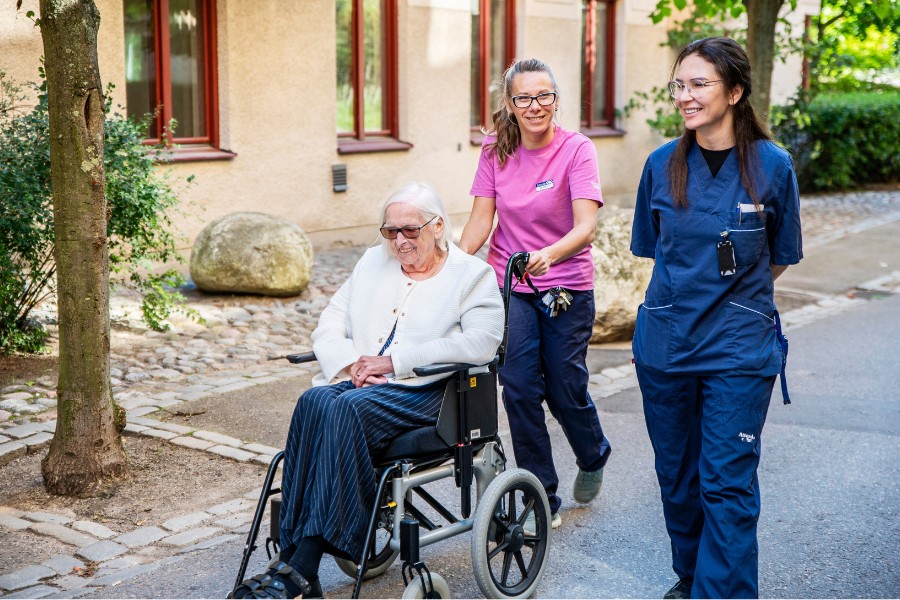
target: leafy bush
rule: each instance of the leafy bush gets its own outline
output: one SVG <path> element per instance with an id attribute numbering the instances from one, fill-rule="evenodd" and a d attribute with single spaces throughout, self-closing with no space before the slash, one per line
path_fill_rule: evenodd
<path id="1" fill-rule="evenodd" d="M 794 99 L 790 105 L 773 109 L 773 130 L 777 139 L 790 150 L 795 160 L 800 187 L 803 192 L 847 189 L 869 184 L 896 182 L 900 177 L 900 98 L 900 90 L 885 92 L 820 94 L 810 101 L 802 95 Z"/>
<path id="2" fill-rule="evenodd" d="M 18 107 L 23 98 L 22 87 L 9 82 L 0 71 L 0 355 L 18 351 L 37 351 L 43 347 L 47 334 L 28 316 L 37 305 L 55 292 L 54 239 L 49 151 L 49 123 L 45 82 L 34 87 L 38 97 L 38 104 L 27 112 Z M 168 174 L 158 172 L 154 165 L 165 158 L 164 148 L 153 148 L 143 145 L 150 119 L 134 120 L 113 112 L 110 105 L 111 87 L 107 90 L 105 140 L 106 193 L 108 204 L 108 237 L 111 284 L 135 286 L 142 294 L 142 315 L 146 324 L 157 331 L 167 329 L 166 321 L 183 297 L 175 288 L 185 282 L 174 268 L 157 275 L 151 271 L 154 264 L 183 260 L 177 251 L 169 214 L 179 203 Z"/>

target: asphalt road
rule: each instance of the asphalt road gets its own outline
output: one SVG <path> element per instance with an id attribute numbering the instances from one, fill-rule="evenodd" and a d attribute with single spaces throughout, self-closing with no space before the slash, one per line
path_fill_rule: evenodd
<path id="1" fill-rule="evenodd" d="M 900 294 L 877 298 L 789 332 L 791 348 L 787 372 L 793 404 L 784 406 L 777 384 L 763 437 L 764 448 L 760 476 L 764 506 L 759 526 L 761 596 L 777 598 L 900 598 L 900 338 Z M 575 472 L 574 459 L 558 426 L 550 419 L 563 500 L 563 526 L 555 531 L 549 565 L 536 597 L 551 598 L 658 598 L 673 583 L 668 546 L 638 390 L 630 389 L 598 402 L 603 426 L 614 446 L 601 496 L 587 508 L 572 504 L 570 488 Z M 815 294 L 835 294 L 900 268 L 900 241 L 895 224 L 871 230 L 871 234 L 842 239 L 813 249 L 800 266 L 790 269 L 778 285 Z M 237 542 L 183 556 L 171 565 L 96 592 L 93 597 L 224 597 L 233 584 L 243 544 Z M 208 428 L 278 446 L 284 440 L 289 412 L 303 382 L 296 379 L 218 398 L 207 407 Z M 481 597 L 471 574 L 470 535 L 465 535 L 422 550 L 429 567 L 446 578 L 455 597 Z M 403 587 L 399 564 L 393 565 L 385 575 L 364 585 L 362 597 L 400 597 Z M 327 597 L 348 597 L 352 591 L 351 581 L 326 559 L 320 576 Z M 629 352 L 617 347 L 612 354 L 594 353 L 592 360 L 619 365 Z M 264 562 L 264 551 L 257 551 L 248 573 L 259 572 Z M 450 499 L 456 491 L 447 485 L 438 495 Z"/>

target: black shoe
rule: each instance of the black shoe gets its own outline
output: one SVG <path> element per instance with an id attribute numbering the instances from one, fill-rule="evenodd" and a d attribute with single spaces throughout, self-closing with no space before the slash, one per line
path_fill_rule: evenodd
<path id="1" fill-rule="evenodd" d="M 318 579 L 312 584 L 305 579 L 301 574 L 276 557 L 269 565 L 266 572 L 247 579 L 242 582 L 229 594 L 227 598 L 295 598 L 301 596 L 305 598 L 322 598 L 322 589 Z"/>
<path id="2" fill-rule="evenodd" d="M 679 600 L 691 598 L 691 591 L 693 583 L 693 578 L 682 578 L 671 588 L 666 593 L 663 597 L 664 600 Z"/>

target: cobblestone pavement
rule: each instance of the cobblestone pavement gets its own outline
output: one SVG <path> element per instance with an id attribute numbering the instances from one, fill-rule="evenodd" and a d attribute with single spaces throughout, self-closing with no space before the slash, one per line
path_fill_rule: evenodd
<path id="1" fill-rule="evenodd" d="M 308 373 L 312 365 L 289 366 L 281 359 L 284 355 L 310 349 L 310 334 L 326 302 L 348 275 L 365 248 L 355 247 L 317 252 L 311 285 L 300 297 L 283 300 L 250 296 L 208 296 L 189 289 L 187 306 L 200 314 L 201 322 L 177 315 L 169 332 L 150 332 L 140 323 L 137 298 L 125 293 L 115 294 L 110 302 L 113 320 L 111 370 L 115 399 L 127 412 L 129 433 L 165 439 L 182 446 L 216 454 L 236 461 L 268 464 L 277 449 L 257 443 L 148 418 L 148 414 L 183 402 Z M 180 559 L 184 554 L 234 540 L 247 529 L 259 490 L 253 490 L 243 497 L 191 514 L 117 535 L 99 524 L 47 513 L 26 513 L 0 505 L 0 529 L 6 534 L 20 530 L 49 536 L 74 548 L 71 553 L 6 574 L 0 565 L 0 597 L 78 597 Z M 803 196 L 804 247 L 811 248 L 836 238 L 900 219 L 900 190 Z M 45 448 L 55 429 L 55 382 L 48 376 L 34 381 L 21 381 L 0 389 L 0 466 L 18 457 Z M 786 329 L 799 327 L 867 301 L 865 293 L 855 296 L 828 296 L 781 315 Z M 591 394 L 602 399 L 636 385 L 633 366 L 626 364 L 591 374 Z M 874 292 L 900 292 L 900 270 L 859 287 Z M 86 560 L 99 563 L 100 569 L 93 578 L 75 577 L 69 574 Z M 56 308 L 49 304 L 42 309 L 45 318 L 52 318 Z"/>

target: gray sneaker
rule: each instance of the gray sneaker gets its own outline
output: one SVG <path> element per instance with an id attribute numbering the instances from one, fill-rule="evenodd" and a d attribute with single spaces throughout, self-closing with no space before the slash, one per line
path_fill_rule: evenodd
<path id="1" fill-rule="evenodd" d="M 534 513 L 532 510 L 526 518 L 523 528 L 524 532 L 529 535 L 535 535 L 536 530 L 536 526 Z M 561 515 L 557 512 L 551 514 L 551 522 L 550 524 L 552 529 L 556 529 L 560 527 L 562 523 Z"/>
<path id="2" fill-rule="evenodd" d="M 573 487 L 573 497 L 576 502 L 583 503 L 589 503 L 598 495 L 602 487 L 603 479 L 603 468 L 590 472 L 579 469 Z"/>

